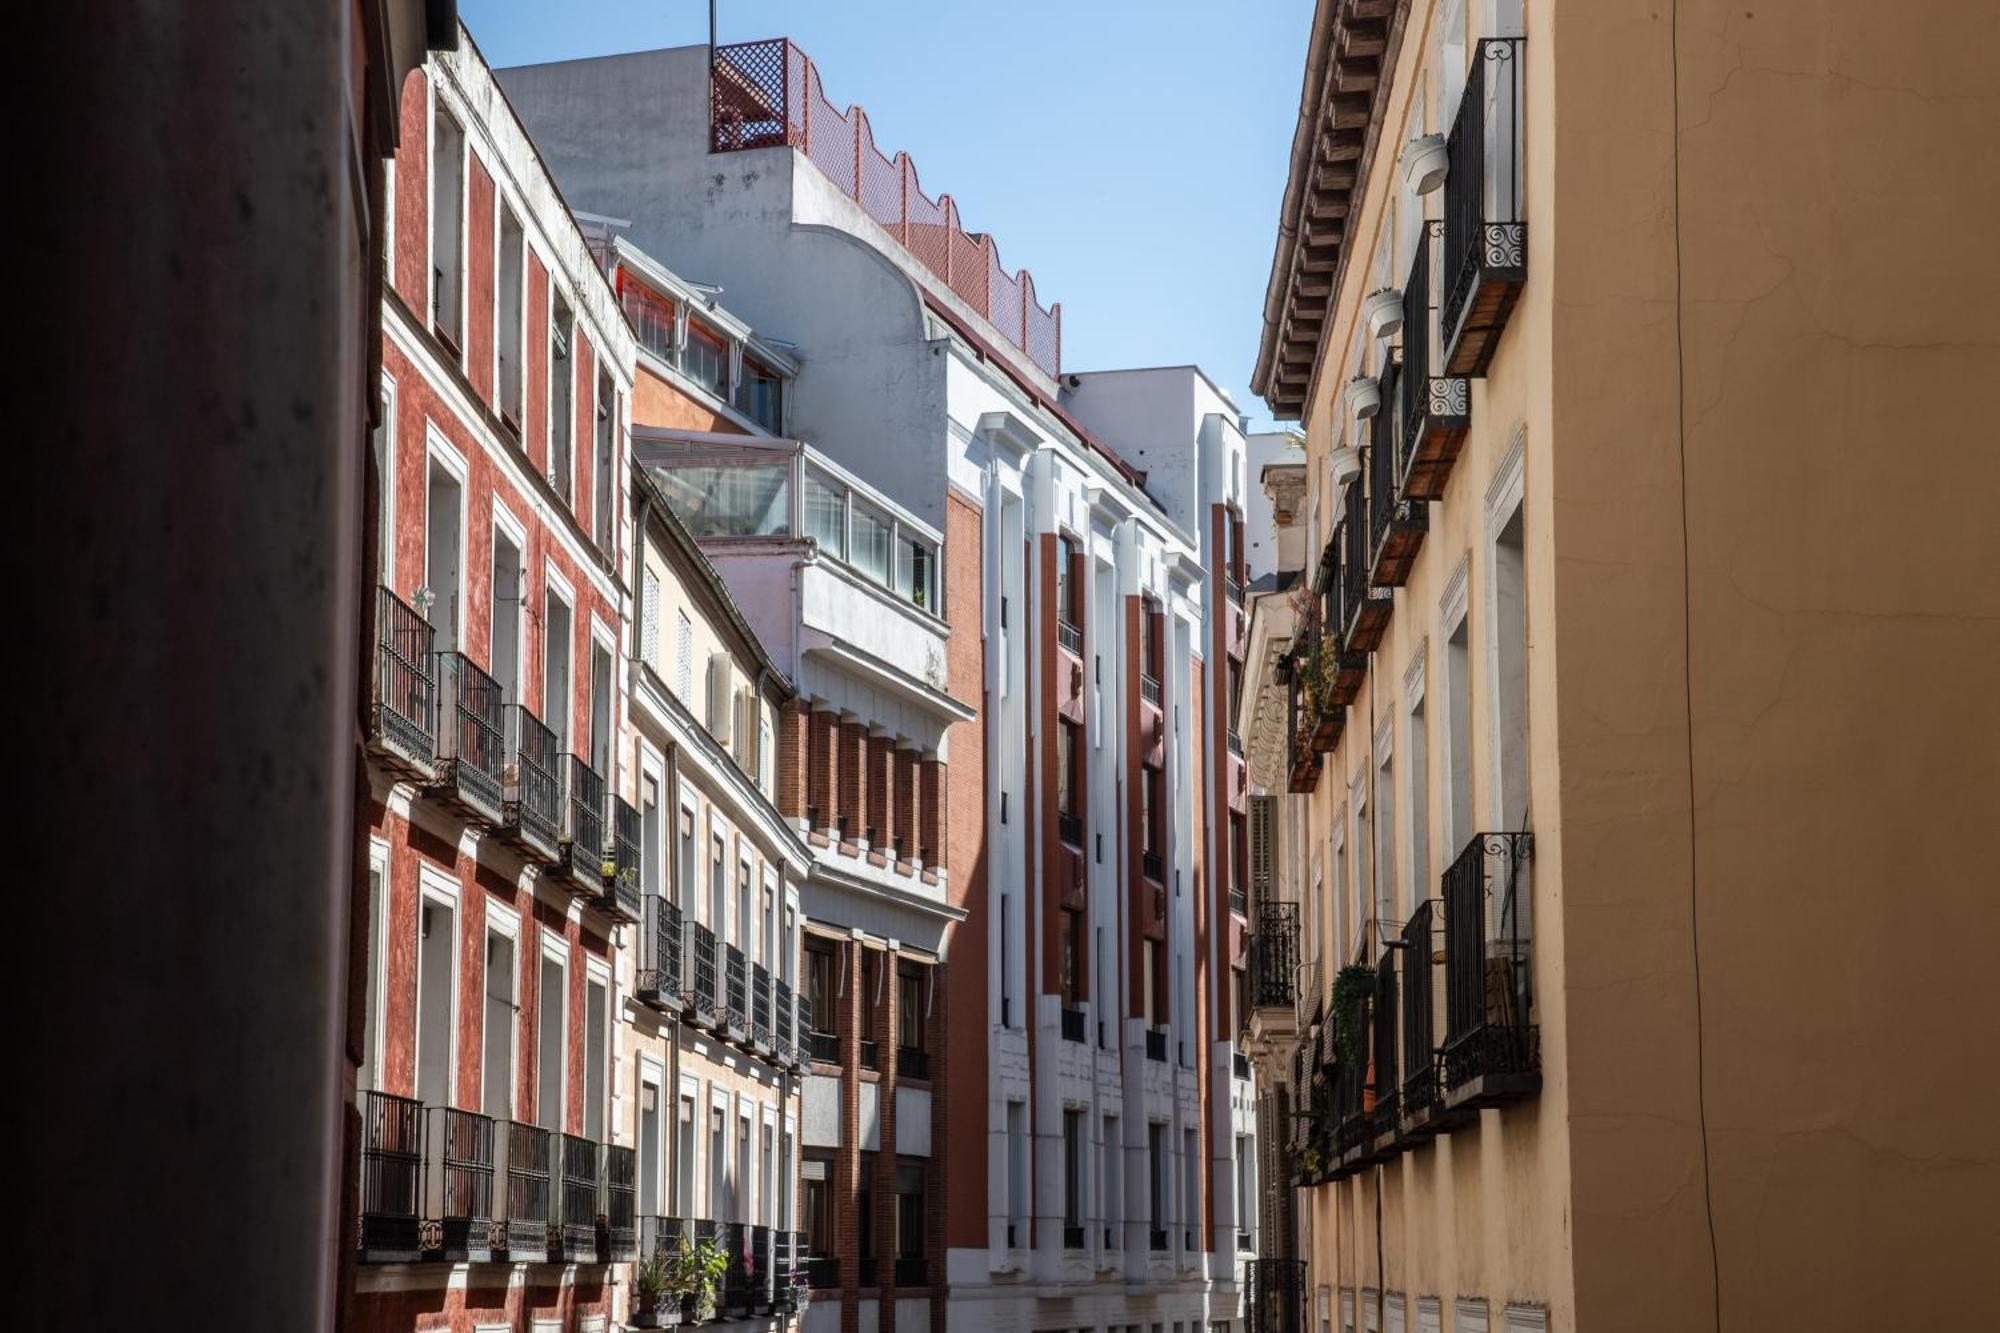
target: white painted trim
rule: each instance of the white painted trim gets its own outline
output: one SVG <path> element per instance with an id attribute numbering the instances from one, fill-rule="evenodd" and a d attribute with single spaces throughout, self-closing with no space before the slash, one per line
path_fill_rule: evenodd
<path id="1" fill-rule="evenodd" d="M 1467 614 L 1469 586 L 1470 554 L 1465 552 L 1448 580 L 1438 605 L 1439 635 L 1441 642 L 1449 640 Z"/>
<path id="2" fill-rule="evenodd" d="M 384 371 L 380 377 L 380 410 L 382 414 L 381 488 L 378 541 L 380 561 L 379 581 L 393 590 L 398 588 L 395 565 L 397 531 L 395 522 L 398 466 L 398 384 L 394 375 Z M 387 173 L 393 181 L 393 169 Z"/>
<path id="3" fill-rule="evenodd" d="M 369 1031 L 365 1038 L 370 1044 L 370 1063 L 375 1076 L 375 1088 L 362 1091 L 380 1090 L 383 1055 L 386 1049 L 387 967 L 391 941 L 389 933 L 389 904 L 393 894 L 392 869 L 393 861 L 389 844 L 385 839 L 370 835 L 368 849 L 370 872 L 380 871 L 381 885 L 378 900 L 371 904 L 369 928 L 377 944 L 375 964 L 367 980 L 369 991 L 367 998 Z"/>
<path id="4" fill-rule="evenodd" d="M 410 1088 L 418 1095 L 422 1055 L 423 1016 L 422 1003 L 422 909 L 426 898 L 440 901 L 451 910 L 452 917 L 452 936 L 449 955 L 451 970 L 446 1077 L 446 1095 L 451 1105 L 460 1104 L 457 1076 L 459 1065 L 459 1006 L 461 993 L 462 923 L 462 902 L 458 881 L 430 863 L 419 861 L 418 911 L 412 925 L 415 935 L 416 976 L 413 991 L 412 1063 Z"/>

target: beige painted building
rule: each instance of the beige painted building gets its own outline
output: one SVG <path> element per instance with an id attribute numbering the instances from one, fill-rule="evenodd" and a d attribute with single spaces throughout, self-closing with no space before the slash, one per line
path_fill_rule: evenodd
<path id="1" fill-rule="evenodd" d="M 2000 210 L 1991 6 L 1322 0 L 1314 24 L 1254 387 L 1307 433 L 1305 476 L 1270 480 L 1304 556 L 1256 601 L 1241 726 L 1268 817 L 1254 857 L 1251 1033 L 1269 1127 L 1301 1183 L 1253 1284 L 1253 1330 L 1663 1330 L 1974 1326 L 1991 1317 L 1983 1273 L 2000 1243 L 1993 1050 L 2000 1050 L 1999 908 L 1990 839 L 2000 805 L 2000 533 L 1987 512 L 2000 480 L 1983 388 L 2000 377 L 2000 257 L 1979 239 Z"/>

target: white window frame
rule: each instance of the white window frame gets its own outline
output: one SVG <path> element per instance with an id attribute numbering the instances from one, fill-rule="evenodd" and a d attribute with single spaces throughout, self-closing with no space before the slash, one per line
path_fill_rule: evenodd
<path id="1" fill-rule="evenodd" d="M 435 900 L 447 906 L 452 913 L 453 933 L 450 950 L 451 974 L 447 1037 L 446 1096 L 450 1105 L 460 1105 L 458 1082 L 462 943 L 461 898 L 459 881 L 428 863 L 419 863 L 418 910 L 411 926 L 417 968 L 413 992 L 410 1088 L 413 1096 L 420 1098 L 420 1078 L 424 1021 L 422 1007 L 422 910 L 426 900 Z"/>

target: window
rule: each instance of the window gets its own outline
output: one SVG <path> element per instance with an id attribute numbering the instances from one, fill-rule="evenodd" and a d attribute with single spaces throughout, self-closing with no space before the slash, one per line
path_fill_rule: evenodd
<path id="1" fill-rule="evenodd" d="M 436 332 L 456 350 L 462 342 L 460 319 L 463 290 L 464 164 L 465 148 L 463 131 L 453 117 L 441 107 L 437 110 L 432 158 L 432 219 L 431 223 L 432 323 Z"/>
<path id="2" fill-rule="evenodd" d="M 660 1186 L 663 1175 L 661 1152 L 662 1146 L 662 1112 L 660 1086 L 650 1077 L 642 1074 L 639 1102 L 637 1157 L 637 1210 L 640 1217 L 653 1216 L 659 1214 Z"/>
<path id="3" fill-rule="evenodd" d="M 1084 1188 L 1084 1114 L 1081 1110 L 1065 1108 L 1063 1112 L 1064 1202 L 1065 1248 L 1078 1248 L 1083 1244 Z"/>
<path id="4" fill-rule="evenodd" d="M 1102 1163 L 1103 1185 L 1103 1214 L 1106 1226 L 1107 1246 L 1117 1246 L 1121 1240 L 1120 1233 L 1123 1218 L 1122 1145 L 1120 1137 L 1120 1121 L 1116 1115 L 1103 1117 Z"/>
<path id="5" fill-rule="evenodd" d="M 700 1178 L 697 1172 L 697 1139 L 695 1098 L 684 1094 L 679 1100 L 674 1174 L 678 1213 L 681 1217 L 694 1217 L 697 1209 L 696 1186 Z"/>
<path id="6" fill-rule="evenodd" d="M 746 857 L 738 860 L 737 891 L 737 907 L 735 925 L 735 937 L 737 946 L 748 954 L 752 947 L 751 897 L 753 876 L 751 863 Z"/>
<path id="7" fill-rule="evenodd" d="M 1445 739 L 1448 797 L 1447 855 L 1455 855 L 1473 835 L 1470 741 L 1471 697 L 1469 631 L 1466 619 L 1461 617 L 1447 638 L 1445 655 L 1446 683 Z"/>
<path id="8" fill-rule="evenodd" d="M 455 902 L 425 891 L 420 898 L 417 970 L 416 1097 L 430 1107 L 452 1105 L 454 1042 L 456 1027 L 456 958 L 458 946 Z"/>
<path id="9" fill-rule="evenodd" d="M 1404 763 L 1407 798 L 1408 844 L 1412 888 L 1411 899 L 1413 907 L 1430 895 L 1427 770 L 1427 728 L 1424 697 L 1420 694 L 1411 705 L 1408 716 L 1408 751 Z"/>
<path id="10" fill-rule="evenodd" d="M 863 948 L 861 956 L 860 1032 L 862 1064 L 864 1068 L 875 1068 L 877 1064 L 876 1049 L 876 1013 L 881 955 L 876 950 Z"/>
<path id="11" fill-rule="evenodd" d="M 1072 627 L 1082 626 L 1081 584 L 1077 544 L 1070 536 L 1062 535 L 1057 538 L 1054 566 L 1056 614 L 1061 622 Z"/>
<path id="12" fill-rule="evenodd" d="M 661 579 L 652 569 L 643 571 L 641 598 L 640 661 L 650 668 L 659 672 L 663 665 L 660 658 L 660 619 Z"/>
<path id="13" fill-rule="evenodd" d="M 1496 743 L 1498 765 L 1499 827 L 1509 830 L 1526 829 L 1530 802 L 1527 749 L 1528 737 L 1524 521 L 1518 507 L 1501 531 L 1494 548 L 1494 627 L 1493 655 Z"/>
<path id="14" fill-rule="evenodd" d="M 904 542 L 903 551 L 904 566 L 898 582 L 916 606 L 941 614 L 936 593 L 937 556 L 932 547 L 921 541 L 909 539 Z"/>
<path id="15" fill-rule="evenodd" d="M 1057 808 L 1060 815 L 1077 821 L 1081 813 L 1081 727 L 1065 719 L 1059 719 L 1057 730 Z M 1076 826 L 1062 828 L 1063 836 L 1074 845 L 1081 846 L 1082 830 L 1079 820 Z"/>
<path id="16" fill-rule="evenodd" d="M 913 963 L 901 963 L 898 967 L 898 1012 L 900 1028 L 899 1046 L 908 1051 L 923 1052 L 927 1050 L 925 988 L 925 968 Z"/>
<path id="17" fill-rule="evenodd" d="M 549 436 L 549 480 L 559 496 L 567 502 L 571 497 L 573 481 L 572 446 L 574 427 L 574 386 L 575 370 L 572 357 L 573 317 L 568 302 L 558 293 L 554 303 L 549 336 L 550 375 Z"/>
<path id="18" fill-rule="evenodd" d="M 615 510 L 613 500 L 617 475 L 614 463 L 614 444 L 617 410 L 614 384 L 608 373 L 600 373 L 595 404 L 595 444 L 593 468 L 593 530 L 597 547 L 607 552 L 611 551 L 615 536 L 614 526 Z"/>
<path id="19" fill-rule="evenodd" d="M 677 834 L 677 870 L 672 888 L 674 901 L 691 915 L 692 894 L 698 891 L 697 848 L 694 811 L 685 805 L 681 810 Z"/>
<path id="20" fill-rule="evenodd" d="M 725 935 L 727 895 L 726 872 L 726 840 L 720 832 L 712 835 L 712 852 L 710 882 L 709 925 L 715 936 L 719 947 Z"/>
<path id="21" fill-rule="evenodd" d="M 482 1037 L 483 1113 L 497 1121 L 513 1120 L 513 1104 L 515 1013 L 514 992 L 515 944 L 513 937 L 488 927 L 485 951 L 485 1000 Z"/>
<path id="22" fill-rule="evenodd" d="M 882 585 L 890 586 L 892 582 L 892 527 L 888 518 L 856 500 L 851 506 L 852 562 L 858 571 Z"/>
<path id="23" fill-rule="evenodd" d="M 718 397 L 723 397 L 729 358 L 728 346 L 723 338 L 698 320 L 690 319 L 687 326 L 687 338 L 681 367 L 689 376 Z"/>
<path id="24" fill-rule="evenodd" d="M 1148 986 L 1151 1002 L 1150 1023 L 1156 1027 L 1163 1027 L 1168 1019 L 1168 976 L 1165 941 L 1148 940 L 1146 951 L 1149 971 Z"/>
<path id="25" fill-rule="evenodd" d="M 1025 1246 L 1026 1241 L 1025 1227 L 1027 1200 L 1027 1146 L 1025 1124 L 1026 1106 L 1024 1102 L 1010 1100 L 1007 1104 L 1006 1120 L 1007 1130 L 1007 1243 L 1009 1249 Z"/>
<path id="26" fill-rule="evenodd" d="M 621 269 L 618 276 L 621 303 L 642 347 L 656 357 L 671 364 L 674 360 L 675 322 L 676 317 L 674 303 L 634 278 L 629 270 Z"/>
<path id="27" fill-rule="evenodd" d="M 605 1141 L 608 1067 L 608 1024 L 609 1020 L 608 987 L 605 981 L 592 977 L 586 983 L 583 1081 L 584 1085 L 583 1136 L 599 1142 Z"/>
<path id="28" fill-rule="evenodd" d="M 859 1155 L 859 1177 L 856 1197 L 857 1257 L 870 1275 L 876 1254 L 873 1197 L 877 1165 L 877 1153 L 863 1150 Z"/>
<path id="29" fill-rule="evenodd" d="M 751 1144 L 753 1132 L 751 1119 L 746 1115 L 739 1115 L 737 1123 L 736 1164 L 731 1198 L 734 1220 L 744 1224 L 750 1222 L 752 1203 Z"/>
<path id="30" fill-rule="evenodd" d="M 551 586 L 545 593 L 544 623 L 543 722 L 558 737 L 558 752 L 566 751 L 570 742 L 572 720 L 570 702 L 571 616 L 569 606 Z"/>
<path id="31" fill-rule="evenodd" d="M 809 469 L 804 474 L 802 495 L 805 535 L 816 540 L 823 551 L 837 559 L 846 560 L 846 510 L 845 493 L 824 481 L 816 472 Z"/>
<path id="32" fill-rule="evenodd" d="M 1145 676 L 1157 683 L 1163 677 L 1163 665 L 1159 606 L 1150 598 L 1142 599 L 1140 614 L 1140 670 Z"/>
<path id="33" fill-rule="evenodd" d="M 1149 858 L 1158 856 L 1162 851 L 1163 840 L 1160 825 L 1163 808 L 1160 795 L 1162 772 L 1153 767 L 1141 767 L 1140 812 L 1142 850 Z M 1149 860 L 1146 870 L 1148 877 L 1157 880 L 1161 878 L 1161 866 Z"/>
<path id="34" fill-rule="evenodd" d="M 437 458 L 433 457 L 429 468 L 426 523 L 426 596 L 420 596 L 418 609 L 423 611 L 436 632 L 436 645 L 439 651 L 459 650 L 462 642 L 462 488 L 456 476 Z"/>
<path id="35" fill-rule="evenodd" d="M 741 377 L 737 388 L 736 407 L 765 429 L 775 434 L 781 433 L 783 381 L 777 373 L 746 353 L 741 361 Z"/>
<path id="36" fill-rule="evenodd" d="M 1393 755 L 1385 752 L 1376 774 L 1375 814 L 1377 893 L 1376 912 L 1378 937 L 1386 937 L 1391 924 L 1397 920 L 1396 893 L 1397 868 L 1394 841 L 1395 833 Z"/>
<path id="37" fill-rule="evenodd" d="M 511 704 L 520 700 L 520 644 L 523 579 L 521 549 L 497 520 L 493 526 L 492 572 L 489 585 L 490 672 L 501 688 L 504 701 Z"/>
<path id="38" fill-rule="evenodd" d="M 1059 986 L 1064 1007 L 1073 1008 L 1081 1003 L 1083 962 L 1085 948 L 1084 931 L 1085 927 L 1083 913 L 1064 908 L 1060 912 L 1061 923 L 1059 929 L 1061 948 Z"/>
<path id="39" fill-rule="evenodd" d="M 565 1016 L 566 968 L 561 960 L 546 951 L 541 956 L 537 1021 L 538 1045 L 536 1078 L 538 1122 L 543 1129 L 563 1131 Z"/>
<path id="40" fill-rule="evenodd" d="M 524 281 L 525 246 L 522 227 L 511 209 L 503 206 L 500 235 L 499 288 L 496 310 L 499 406 L 502 417 L 518 434 L 522 412 L 523 390 Z"/>
<path id="41" fill-rule="evenodd" d="M 720 1221 L 729 1219 L 729 1191 L 727 1145 L 727 1113 L 725 1107 L 712 1105 L 710 1113 L 708 1197 L 706 1217 Z"/>
<path id="42" fill-rule="evenodd" d="M 924 1252 L 925 1210 L 924 1168 L 921 1162 L 904 1160 L 898 1162 L 896 1168 L 896 1254 L 899 1259 L 921 1259 Z"/>
<path id="43" fill-rule="evenodd" d="M 367 1025 L 357 1086 L 362 1091 L 379 1090 L 385 978 L 385 906 L 388 895 L 388 851 L 384 845 L 371 845 L 368 888 L 367 985 L 365 1015 Z"/>
<path id="44" fill-rule="evenodd" d="M 801 1224 L 805 1234 L 808 1255 L 815 1258 L 832 1257 L 835 1253 L 833 1187 L 834 1156 L 830 1151 L 807 1149 L 801 1161 Z"/>
<path id="45" fill-rule="evenodd" d="M 608 781 L 612 777 L 613 703 L 612 652 L 603 642 L 592 638 L 590 763 L 595 772 Z"/>
<path id="46" fill-rule="evenodd" d="M 678 611 L 676 630 L 676 693 L 684 705 L 690 702 L 693 647 L 691 623 L 685 611 Z"/>
<path id="47" fill-rule="evenodd" d="M 830 944 L 816 937 L 809 937 L 803 946 L 804 964 L 804 995 L 809 1003 L 813 1032 L 830 1035 L 836 1033 L 836 957 Z M 837 1058 L 837 1048 L 830 1043 L 814 1043 L 814 1058 L 831 1060 Z"/>
<path id="48" fill-rule="evenodd" d="M 1151 1224 L 1154 1231 L 1153 1249 L 1166 1249 L 1164 1238 L 1167 1223 L 1166 1208 L 1168 1185 L 1165 1145 L 1166 1126 L 1159 1122 L 1148 1122 L 1148 1183 Z"/>

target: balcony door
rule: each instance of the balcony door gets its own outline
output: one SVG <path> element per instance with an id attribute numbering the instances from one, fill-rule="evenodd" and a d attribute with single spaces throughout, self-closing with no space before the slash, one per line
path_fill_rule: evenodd
<path id="1" fill-rule="evenodd" d="M 523 564 L 520 544 L 496 523 L 494 529 L 489 615 L 491 641 L 490 672 L 501 688 L 503 700 L 510 704 L 520 701 L 520 658 Z"/>
<path id="2" fill-rule="evenodd" d="M 541 959 L 537 1014 L 537 1120 L 541 1127 L 559 1133 L 564 1127 L 565 1052 L 566 967 L 561 959 L 545 951 Z"/>
<path id="3" fill-rule="evenodd" d="M 544 628 L 543 723 L 557 735 L 559 753 L 568 753 L 571 735 L 570 674 L 572 633 L 570 605 L 551 587 L 545 596 Z"/>
<path id="4" fill-rule="evenodd" d="M 435 457 L 431 462 L 427 498 L 426 553 L 426 585 L 428 604 L 421 608 L 436 632 L 436 645 L 440 651 L 457 650 L 461 642 L 460 611 L 461 607 L 463 491 L 458 479 Z"/>
<path id="5" fill-rule="evenodd" d="M 584 1105 L 583 1135 L 597 1142 L 605 1141 L 606 1089 L 608 1070 L 608 1028 L 609 1018 L 608 987 L 605 981 L 592 977 L 587 981 L 585 994 Z"/>
<path id="6" fill-rule="evenodd" d="M 429 1106 L 450 1106 L 452 1086 L 453 1036 L 455 1026 L 456 916 L 455 903 L 442 895 L 425 892 L 419 910 L 416 1045 L 416 1097 Z"/>
<path id="7" fill-rule="evenodd" d="M 676 1215 L 685 1218 L 696 1216 L 697 1154 L 696 1104 L 692 1096 L 682 1096 L 677 1103 L 676 1137 L 672 1178 L 674 1190 Z"/>
<path id="8" fill-rule="evenodd" d="M 661 1214 L 660 1202 L 661 1160 L 662 1139 L 660 1086 L 654 1076 L 642 1074 L 640 1094 L 637 1154 L 638 1158 L 638 1213 L 642 1218 Z"/>
<path id="9" fill-rule="evenodd" d="M 513 1120 L 515 1016 L 516 941 L 511 935 L 489 928 L 486 939 L 485 960 L 485 999 L 482 1043 L 483 1113 L 497 1121 Z"/>
<path id="10" fill-rule="evenodd" d="M 612 737 L 612 654 L 603 642 L 593 638 L 591 664 L 590 762 L 593 769 L 608 782 L 612 780 L 611 763 Z"/>

